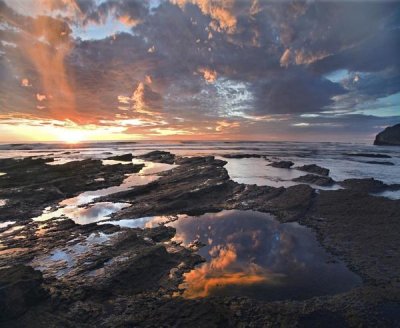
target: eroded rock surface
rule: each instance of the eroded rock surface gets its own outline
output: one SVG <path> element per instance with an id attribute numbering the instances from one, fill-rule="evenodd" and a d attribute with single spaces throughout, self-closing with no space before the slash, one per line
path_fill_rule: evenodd
<path id="1" fill-rule="evenodd" d="M 304 165 L 300 167 L 296 167 L 297 170 L 299 170 L 307 172 L 324 176 L 328 176 L 329 174 L 329 169 L 324 168 L 319 166 L 315 164 L 312 164 L 308 165 Z"/>
<path id="2" fill-rule="evenodd" d="M 278 162 L 274 162 L 270 164 L 270 166 L 278 168 L 284 168 L 288 169 L 292 167 L 295 164 L 291 161 L 276 161 Z"/>
<path id="3" fill-rule="evenodd" d="M 305 184 L 284 188 L 239 184 L 231 180 L 224 166 L 226 162 L 210 157 L 183 158 L 162 152 L 142 157 L 163 161 L 172 161 L 179 166 L 163 173 L 157 181 L 105 197 L 100 200 L 126 202 L 132 205 L 116 213 L 113 219 L 133 219 L 146 216 L 170 215 L 173 221 L 178 213 L 199 214 L 227 209 L 249 209 L 274 213 L 281 222 L 295 221 L 314 229 L 322 245 L 363 278 L 363 285 L 338 295 L 316 297 L 302 301 L 263 302 L 241 297 L 214 297 L 189 300 L 179 296 L 183 274 L 203 260 L 194 250 L 173 242 L 174 229 L 163 225 L 145 229 L 120 227 L 108 224 L 77 225 L 71 220 L 55 218 L 45 222 L 21 221 L 0 229 L 0 268 L 19 271 L 22 266 L 40 269 L 42 273 L 35 283 L 35 290 L 44 290 L 46 296 L 38 304 L 12 314 L 13 318 L 2 322 L 7 327 L 220 327 L 300 327 L 325 326 L 327 318 L 338 326 L 351 327 L 392 327 L 399 321 L 400 288 L 398 278 L 400 274 L 400 248 L 398 235 L 399 227 L 400 200 L 393 200 L 369 195 L 367 191 L 379 189 L 382 184 L 376 181 L 360 182 L 342 182 L 347 189 L 332 191 L 317 191 Z M 113 174 L 124 172 L 125 165 L 113 166 Z M 25 279 L 15 274 L 16 283 Z"/>
<path id="4" fill-rule="evenodd" d="M 20 316 L 46 299 L 47 295 L 46 291 L 41 287 L 43 280 L 42 275 L 40 271 L 35 271 L 32 267 L 21 265 L 12 266 L 0 269 L 0 323 L 6 321 L 11 320 Z"/>
<path id="5" fill-rule="evenodd" d="M 400 190 L 400 184 L 394 184 L 388 185 L 379 180 L 372 178 L 366 178 L 362 179 L 347 179 L 338 183 L 345 188 L 362 192 L 373 193 L 381 192 L 391 190 Z"/>
<path id="6" fill-rule="evenodd" d="M 175 155 L 169 152 L 156 150 L 143 155 L 137 156 L 135 157 L 141 159 L 148 161 L 170 164 L 174 164 L 175 159 Z"/>
<path id="7" fill-rule="evenodd" d="M 0 159 L 0 171 L 8 174 L 0 176 L 0 199 L 7 199 L 6 205 L 0 207 L 0 222 L 9 220 L 11 218 L 14 220 L 26 219 L 40 215 L 43 209 L 48 206 L 56 204 L 57 202 L 66 198 L 72 197 L 83 191 L 100 189 L 121 184 L 126 174 L 140 171 L 143 165 L 103 165 L 100 160 L 89 159 L 80 161 L 75 161 L 60 165 L 46 165 L 53 159 L 29 158 L 22 159 Z"/>
<path id="8" fill-rule="evenodd" d="M 236 154 L 228 154 L 222 155 L 222 157 L 230 159 L 236 159 L 253 158 L 266 158 L 266 155 L 258 154 L 248 154 L 238 153 Z"/>
<path id="9" fill-rule="evenodd" d="M 125 154 L 119 155 L 108 157 L 107 160 L 126 161 L 130 161 L 134 158 L 132 154 L 133 153 L 129 153 Z"/>
<path id="10" fill-rule="evenodd" d="M 324 186 L 328 186 L 334 184 L 335 182 L 332 178 L 324 176 L 321 176 L 313 174 L 306 174 L 306 175 L 298 177 L 299 178 L 294 178 L 293 181 L 304 183 L 315 184 L 315 185 Z"/>

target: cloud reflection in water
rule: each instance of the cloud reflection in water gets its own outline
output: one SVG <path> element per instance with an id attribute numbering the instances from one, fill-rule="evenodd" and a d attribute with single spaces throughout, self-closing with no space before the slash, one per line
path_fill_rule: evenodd
<path id="1" fill-rule="evenodd" d="M 206 214 L 200 217 L 183 217 L 176 221 L 169 224 L 177 229 L 176 240 L 188 245 L 197 240 L 207 245 L 199 249 L 199 254 L 205 258 L 206 262 L 184 275 L 184 282 L 180 287 L 184 289 L 183 296 L 189 298 L 223 295 L 228 296 L 245 296 L 267 300 L 275 300 L 291 298 L 296 299 L 303 299 L 314 296 L 337 293 L 347 290 L 361 283 L 360 278 L 345 267 L 343 263 L 332 260 L 331 256 L 320 246 L 311 230 L 294 223 L 281 224 L 268 214 L 252 211 L 240 211 L 234 210 L 210 214 Z"/>

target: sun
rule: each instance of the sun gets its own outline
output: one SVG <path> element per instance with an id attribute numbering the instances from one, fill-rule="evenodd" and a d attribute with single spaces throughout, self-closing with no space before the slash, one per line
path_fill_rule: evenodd
<path id="1" fill-rule="evenodd" d="M 84 140 L 85 138 L 83 131 L 68 129 L 70 130 L 63 131 L 59 134 L 59 138 L 61 142 L 62 141 L 68 144 L 75 144 L 80 142 Z"/>

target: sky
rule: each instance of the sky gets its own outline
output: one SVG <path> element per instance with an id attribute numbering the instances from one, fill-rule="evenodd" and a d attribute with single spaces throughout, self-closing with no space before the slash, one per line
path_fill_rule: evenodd
<path id="1" fill-rule="evenodd" d="M 376 134 L 386 127 L 400 122 L 400 1 L 360 1 L 166 0 L 0 0 L 0 142 L 43 141 L 124 140 L 270 140 L 371 142 Z"/>

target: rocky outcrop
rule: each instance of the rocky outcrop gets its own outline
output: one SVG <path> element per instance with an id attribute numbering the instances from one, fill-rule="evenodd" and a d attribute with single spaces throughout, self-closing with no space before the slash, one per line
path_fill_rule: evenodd
<path id="1" fill-rule="evenodd" d="M 17 220 L 30 218 L 40 215 L 45 207 L 53 205 L 66 198 L 72 197 L 81 192 L 105 188 L 121 184 L 125 178 L 125 174 L 138 172 L 143 168 L 144 164 L 136 165 L 125 165 L 121 164 L 113 165 L 103 165 L 101 160 L 89 159 L 78 161 L 69 162 L 61 165 L 46 165 L 54 159 L 47 159 L 26 158 L 22 159 L 0 159 L 0 171 L 8 174 L 0 176 L 0 199 L 8 199 L 6 205 L 0 207 L 0 222 L 12 218 Z"/>
<path id="2" fill-rule="evenodd" d="M 112 156 L 107 158 L 107 160 L 124 161 L 132 161 L 133 157 L 134 158 L 132 154 L 131 153 L 127 153 L 127 154 Z"/>
<path id="3" fill-rule="evenodd" d="M 367 153 L 344 153 L 344 155 L 354 157 L 359 157 L 376 158 L 391 158 L 391 156 L 385 154 Z"/>
<path id="4" fill-rule="evenodd" d="M 137 217 L 145 213 L 161 213 L 165 214 L 188 213 L 204 213 L 208 211 L 216 211 L 220 210 L 224 207 L 226 200 L 233 196 L 238 191 L 243 189 L 243 186 L 232 181 L 224 167 L 225 161 L 215 159 L 211 156 L 206 157 L 177 158 L 176 162 L 179 166 L 171 170 L 160 173 L 161 178 L 144 186 L 140 186 L 99 199 L 105 201 L 124 201 L 134 203 L 131 207 L 116 213 L 115 217 L 119 219 Z"/>
<path id="5" fill-rule="evenodd" d="M 278 162 L 274 162 L 269 165 L 276 168 L 284 168 L 288 169 L 292 167 L 295 164 L 291 161 L 276 161 Z"/>
<path id="6" fill-rule="evenodd" d="M 232 159 L 237 159 L 254 158 L 266 158 L 266 155 L 256 154 L 248 154 L 238 153 L 236 154 L 228 154 L 222 155 L 223 158 Z"/>
<path id="7" fill-rule="evenodd" d="M 388 127 L 378 134 L 376 136 L 374 143 L 374 145 L 379 145 L 396 146 L 400 146 L 400 124 L 396 124 L 396 125 L 389 127 Z"/>
<path id="8" fill-rule="evenodd" d="M 353 179 L 346 179 L 342 181 L 338 182 L 344 188 L 362 192 L 373 193 L 381 192 L 386 191 L 394 191 L 400 189 L 400 184 L 393 184 L 389 185 L 382 182 L 373 178 Z"/>
<path id="9" fill-rule="evenodd" d="M 136 158 L 142 159 L 143 160 L 161 163 L 170 164 L 174 164 L 175 160 L 175 155 L 169 152 L 156 150 L 143 155 L 136 156 Z"/>
<path id="10" fill-rule="evenodd" d="M 331 185 L 335 183 L 333 179 L 329 177 L 316 175 L 312 174 L 307 174 L 294 179 L 292 181 L 304 183 L 313 184 L 320 186 L 327 186 Z"/>
<path id="11" fill-rule="evenodd" d="M 311 164 L 309 165 L 304 165 L 300 167 L 296 167 L 297 170 L 299 170 L 311 173 L 316 174 L 323 176 L 328 176 L 329 174 L 329 169 L 324 168 L 319 166 L 315 164 Z"/>
<path id="12" fill-rule="evenodd" d="M 4 269 L 0 269 L 0 327 L 1 325 L 1 321 L 9 320 L 19 316 L 26 312 L 27 310 L 36 305 L 45 299 L 47 295 L 45 291 L 41 286 L 43 279 L 40 271 L 35 271 L 32 267 L 21 265 L 17 265 Z"/>

